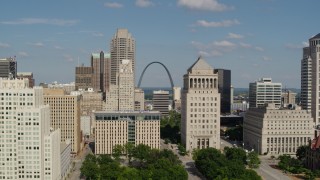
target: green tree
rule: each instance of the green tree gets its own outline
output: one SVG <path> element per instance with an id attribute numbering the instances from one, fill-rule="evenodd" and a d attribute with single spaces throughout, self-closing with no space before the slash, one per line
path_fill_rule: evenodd
<path id="1" fill-rule="evenodd" d="M 242 174 L 241 174 L 239 179 L 248 180 L 262 180 L 262 179 L 254 170 L 248 169 Z"/>
<path id="2" fill-rule="evenodd" d="M 305 172 L 305 179 L 308 180 L 314 180 L 316 176 L 315 177 L 315 173 L 308 169 L 306 169 Z"/>
<path id="3" fill-rule="evenodd" d="M 182 156 L 185 156 L 187 153 L 186 149 L 183 145 L 179 144 L 178 145 L 179 154 Z"/>
<path id="4" fill-rule="evenodd" d="M 243 149 L 239 148 L 235 148 L 225 147 L 224 150 L 225 155 L 228 160 L 234 161 L 238 161 L 243 164 L 247 163 L 246 162 L 246 153 Z"/>
<path id="5" fill-rule="evenodd" d="M 118 162 L 120 159 L 120 157 L 123 153 L 124 149 L 122 145 L 118 144 L 114 146 L 112 151 L 112 155 Z"/>
<path id="6" fill-rule="evenodd" d="M 250 152 L 249 154 L 248 152 L 247 163 L 250 168 L 258 168 L 261 162 L 257 153 L 255 152 Z"/>
<path id="7" fill-rule="evenodd" d="M 123 169 L 118 162 L 114 161 L 115 162 L 110 162 L 106 164 L 101 164 L 100 167 L 100 179 L 117 179 L 122 173 Z"/>
<path id="8" fill-rule="evenodd" d="M 93 180 L 98 178 L 99 176 L 99 168 L 97 164 L 97 160 L 95 156 L 91 154 L 88 154 L 85 159 L 80 169 L 81 173 L 82 174 L 88 179 L 90 180 L 91 179 Z"/>
<path id="9" fill-rule="evenodd" d="M 140 165 L 143 165 L 141 164 L 145 161 L 144 160 L 148 159 L 149 153 L 150 155 L 151 148 L 149 146 L 142 144 L 140 144 L 136 146 L 134 152 L 133 157 L 139 160 L 140 161 Z"/>
<path id="10" fill-rule="evenodd" d="M 139 170 L 138 170 L 134 168 L 127 167 L 122 171 L 122 175 L 121 173 L 120 177 L 117 178 L 120 180 L 128 180 L 132 179 L 137 180 L 142 180 L 142 177 L 140 175 Z"/>
<path id="11" fill-rule="evenodd" d="M 298 147 L 296 152 L 296 156 L 299 160 L 304 161 L 306 156 L 306 150 L 311 147 L 307 146 L 309 145 L 303 145 Z"/>
<path id="12" fill-rule="evenodd" d="M 127 156 L 130 164 L 134 153 L 135 147 L 133 143 L 128 142 L 128 144 L 127 142 L 124 146 L 125 153 Z"/>

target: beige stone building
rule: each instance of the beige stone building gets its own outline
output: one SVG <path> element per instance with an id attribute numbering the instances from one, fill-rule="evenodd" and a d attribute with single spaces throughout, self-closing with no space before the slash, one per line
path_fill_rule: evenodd
<path id="1" fill-rule="evenodd" d="M 92 112 L 97 111 L 102 111 L 104 106 L 103 97 L 101 92 L 95 92 L 90 88 L 86 91 L 81 92 L 81 98 L 80 103 L 81 115 L 88 115 L 88 116 L 92 114 Z"/>
<path id="2" fill-rule="evenodd" d="M 95 154 L 111 154 L 114 146 L 118 144 L 123 145 L 128 142 L 132 143 L 136 145 L 141 144 L 145 144 L 153 148 L 160 149 L 160 112 L 155 111 L 141 112 L 122 112 L 117 111 L 113 112 L 97 112 L 94 114 L 96 123 L 95 134 Z"/>
<path id="3" fill-rule="evenodd" d="M 134 93 L 134 99 L 135 107 L 134 109 L 135 111 L 144 110 L 144 92 L 143 90 L 139 88 L 135 88 Z"/>
<path id="4" fill-rule="evenodd" d="M 260 154 L 278 155 L 285 154 L 295 154 L 298 147 L 302 145 L 307 145 L 310 139 L 314 138 L 314 125 L 312 117 L 310 111 L 305 110 L 301 110 L 301 108 L 297 107 L 294 109 L 282 109 L 276 108 L 275 104 L 268 104 L 268 107 L 256 108 L 250 108 L 246 113 L 244 120 L 243 131 L 244 147 L 250 150 L 253 149 Z"/>
<path id="5" fill-rule="evenodd" d="M 214 73 L 214 69 L 206 62 L 200 57 L 199 57 L 197 61 L 187 70 L 187 74 L 184 75 L 184 86 L 182 90 L 181 103 L 181 114 L 182 118 L 181 123 L 181 135 L 182 143 L 186 146 L 186 150 L 200 149 L 210 147 L 220 149 L 220 95 L 218 92 L 218 75 Z"/>
<path id="6" fill-rule="evenodd" d="M 0 163 L 0 179 L 35 180 L 33 179 L 46 180 L 55 180 L 61 178 L 60 161 L 60 129 L 52 130 L 50 127 L 50 111 L 49 106 L 44 104 L 43 97 L 43 91 L 42 87 L 38 87 L 28 88 L 29 84 L 28 79 L 6 79 L 0 78 Z"/>
<path id="7" fill-rule="evenodd" d="M 80 96 L 74 95 L 66 95 L 64 89 L 44 89 L 44 100 L 45 104 L 50 104 L 51 120 L 51 126 L 55 129 L 61 129 L 61 142 L 65 142 L 67 140 L 71 140 L 72 150 L 73 153 L 78 153 L 82 147 L 81 142 L 82 144 L 82 137 L 80 127 Z"/>
<path id="8" fill-rule="evenodd" d="M 119 71 L 117 74 L 117 81 L 119 83 L 115 85 L 113 84 L 110 85 L 109 90 L 106 94 L 106 110 L 109 111 L 133 111 L 135 106 L 134 105 L 134 72 L 132 69 L 132 64 L 131 66 L 132 61 L 123 59 L 119 65 Z"/>
<path id="9" fill-rule="evenodd" d="M 289 90 L 285 90 L 287 91 L 282 92 L 281 99 L 281 103 L 283 107 L 288 107 L 288 105 L 295 105 L 296 103 L 296 97 L 297 93 L 295 93 Z"/>

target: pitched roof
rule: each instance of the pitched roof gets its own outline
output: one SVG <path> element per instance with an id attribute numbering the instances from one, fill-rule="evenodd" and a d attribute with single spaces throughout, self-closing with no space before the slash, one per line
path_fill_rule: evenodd
<path id="1" fill-rule="evenodd" d="M 189 66 L 188 71 L 195 70 L 213 70 L 213 69 L 205 60 L 204 61 L 200 55 L 199 57 L 195 63 L 190 67 Z"/>
<path id="2" fill-rule="evenodd" d="M 312 37 L 311 39 L 318 38 L 320 38 L 320 33 L 318 33 L 318 34 Z"/>

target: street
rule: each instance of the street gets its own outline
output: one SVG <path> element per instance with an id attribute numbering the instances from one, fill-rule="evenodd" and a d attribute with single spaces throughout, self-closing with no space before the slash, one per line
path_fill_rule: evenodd
<path id="1" fill-rule="evenodd" d="M 186 170 L 188 174 L 188 180 L 198 180 L 205 179 L 198 171 L 195 166 L 194 161 L 191 155 L 190 156 L 186 155 L 187 156 L 182 156 L 178 153 L 177 146 L 176 144 L 165 144 L 163 139 L 162 141 L 161 139 L 160 144 L 161 149 L 168 149 L 173 151 L 179 158 Z"/>
<path id="2" fill-rule="evenodd" d="M 68 179 L 73 180 L 79 180 L 80 178 L 80 173 L 81 175 L 80 169 L 82 165 L 82 163 L 87 155 L 90 153 L 91 153 L 91 149 L 89 148 L 88 144 L 86 144 L 80 153 L 74 158 L 73 162 L 75 163 L 74 167 L 71 171 L 70 178 Z"/>

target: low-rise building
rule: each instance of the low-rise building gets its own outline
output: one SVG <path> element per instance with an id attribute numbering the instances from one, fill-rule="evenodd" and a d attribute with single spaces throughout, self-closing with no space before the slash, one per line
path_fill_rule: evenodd
<path id="1" fill-rule="evenodd" d="M 314 137 L 314 124 L 313 119 L 310 112 L 306 110 L 302 110 L 298 107 L 291 109 L 276 108 L 274 104 L 268 104 L 268 107 L 256 108 L 251 108 L 247 111 L 244 119 L 243 132 L 244 140 L 244 144 L 245 148 L 253 149 L 260 154 L 280 155 L 283 154 L 295 154 L 298 147 L 302 145 L 307 145 L 310 139 Z"/>
<path id="2" fill-rule="evenodd" d="M 161 113 L 157 111 L 145 111 L 147 112 L 139 111 L 123 112 L 119 111 L 109 112 L 101 111 L 94 113 L 96 123 L 95 134 L 95 154 L 111 154 L 114 146 L 120 144 L 118 145 L 123 145 L 127 143 L 132 143 L 136 145 L 143 144 L 147 145 L 152 148 L 160 149 L 160 119 Z"/>

